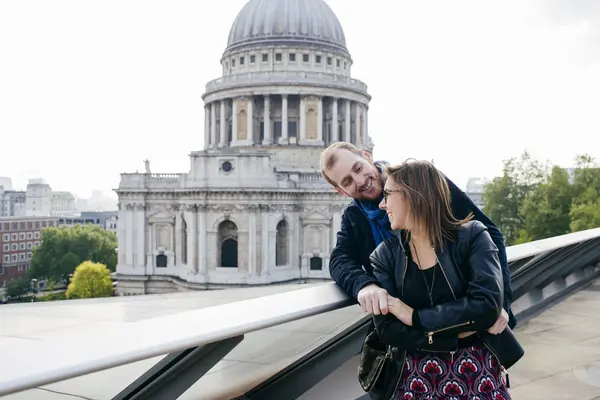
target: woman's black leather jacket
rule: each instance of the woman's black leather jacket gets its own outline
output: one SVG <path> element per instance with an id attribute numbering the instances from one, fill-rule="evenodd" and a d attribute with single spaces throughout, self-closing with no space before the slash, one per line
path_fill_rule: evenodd
<path id="1" fill-rule="evenodd" d="M 459 332 L 485 331 L 495 323 L 502 310 L 503 298 L 503 279 L 497 248 L 483 224 L 478 221 L 470 221 L 457 229 L 454 241 L 447 240 L 444 248 L 436 251 L 443 274 L 452 291 L 455 300 L 424 309 L 416 310 L 421 327 L 417 328 L 403 324 L 393 314 L 374 316 L 375 327 L 383 343 L 403 349 L 450 350 L 457 347 Z M 404 278 L 408 263 L 408 258 L 405 250 L 408 246 L 407 235 L 403 233 L 381 243 L 373 252 L 370 257 L 375 276 L 383 287 L 389 294 L 402 300 L 405 292 L 412 289 L 404 286 Z"/>

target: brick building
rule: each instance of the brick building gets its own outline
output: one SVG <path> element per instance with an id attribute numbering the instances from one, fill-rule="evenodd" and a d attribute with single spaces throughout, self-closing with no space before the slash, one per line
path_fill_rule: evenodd
<path id="1" fill-rule="evenodd" d="M 21 277 L 27 275 L 32 254 L 32 249 L 40 244 L 42 229 L 58 225 L 58 218 L 52 217 L 4 217 L 0 219 L 0 287 L 5 287 L 9 280 Z"/>

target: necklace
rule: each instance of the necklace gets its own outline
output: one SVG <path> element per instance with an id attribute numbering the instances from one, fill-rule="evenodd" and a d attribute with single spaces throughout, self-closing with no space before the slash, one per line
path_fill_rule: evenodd
<path id="1" fill-rule="evenodd" d="M 421 267 L 421 263 L 419 259 L 418 253 L 415 246 L 411 242 L 418 264 L 418 268 L 421 273 L 422 276 L 426 286 L 431 306 L 433 307 L 434 306 L 433 297 L 433 291 L 435 280 L 436 272 L 435 267 L 437 266 L 437 262 L 432 268 L 433 270 L 433 274 L 431 282 L 431 286 L 430 286 L 428 281 L 422 268 Z"/>

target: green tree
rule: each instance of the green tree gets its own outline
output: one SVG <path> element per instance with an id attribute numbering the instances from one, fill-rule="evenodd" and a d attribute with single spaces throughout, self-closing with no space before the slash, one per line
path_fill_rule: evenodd
<path id="1" fill-rule="evenodd" d="M 541 184 L 532 192 L 525 196 L 520 212 L 523 221 L 524 237 L 529 238 L 529 241 L 541 239 L 565 234 L 570 232 L 570 219 L 569 214 L 573 198 L 573 188 L 569 181 L 569 175 L 564 169 L 557 166 L 554 166 L 550 175 L 545 182 Z M 523 238 L 518 241 L 523 243 Z"/>
<path id="2" fill-rule="evenodd" d="M 16 299 L 28 294 L 30 289 L 30 285 L 29 281 L 25 278 L 18 278 L 16 279 L 12 279 L 8 281 L 6 289 L 6 296 L 8 296 L 12 299 Z"/>
<path id="3" fill-rule="evenodd" d="M 105 297 L 109 297 L 113 294 L 112 282 L 110 278 L 110 271 L 105 265 L 89 261 L 85 261 L 76 268 L 72 279 L 67 290 L 66 295 L 67 299 Z"/>
<path id="4" fill-rule="evenodd" d="M 600 169 L 594 158 L 588 155 L 582 155 L 577 157 L 576 162 L 576 168 L 573 175 L 574 198 L 572 204 L 570 215 L 570 227 L 573 232 L 600 227 Z"/>
<path id="5" fill-rule="evenodd" d="M 570 214 L 571 220 L 570 227 L 572 232 L 575 232 L 600 227 L 600 197 L 594 202 L 588 202 L 583 204 L 575 205 L 573 207 Z"/>
<path id="6" fill-rule="evenodd" d="M 117 239 L 114 233 L 106 231 L 99 226 L 91 225 L 82 226 L 78 225 L 73 227 L 53 227 L 42 229 L 40 246 L 34 248 L 29 271 L 29 277 L 39 279 L 46 278 L 59 281 L 66 278 L 75 271 L 75 268 L 83 262 L 88 260 L 106 265 L 113 272 L 117 263 L 117 255 L 115 250 L 117 246 Z"/>
<path id="7" fill-rule="evenodd" d="M 483 196 L 484 201 L 486 205 L 484 211 L 495 223 L 503 234 L 507 243 L 511 245 L 529 236 L 521 232 L 524 227 L 524 220 L 521 210 L 526 197 L 536 191 L 545 181 L 548 174 L 548 166 L 540 161 L 533 159 L 526 150 L 519 158 L 512 158 L 504 162 L 503 175 L 495 178 L 486 186 Z"/>

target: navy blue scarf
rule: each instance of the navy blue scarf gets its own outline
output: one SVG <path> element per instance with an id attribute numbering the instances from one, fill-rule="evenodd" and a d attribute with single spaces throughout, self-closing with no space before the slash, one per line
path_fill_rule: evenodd
<path id="1" fill-rule="evenodd" d="M 361 211 L 367 218 L 370 224 L 372 232 L 376 245 L 377 246 L 386 239 L 392 237 L 391 231 L 391 227 L 386 211 L 379 209 L 379 204 L 383 198 L 383 191 L 381 197 L 377 200 L 360 200 L 354 199 L 354 202 Z M 379 172 L 382 173 L 382 166 L 388 164 L 383 162 L 377 162 L 375 165 Z"/>

